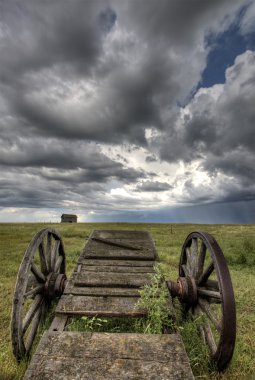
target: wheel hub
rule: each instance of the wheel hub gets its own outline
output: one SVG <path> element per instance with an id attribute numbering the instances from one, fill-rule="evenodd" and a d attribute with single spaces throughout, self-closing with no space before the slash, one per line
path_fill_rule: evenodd
<path id="1" fill-rule="evenodd" d="M 177 282 L 171 281 L 166 281 L 168 289 L 172 297 L 178 297 L 180 301 L 180 302 L 187 303 L 191 305 L 195 305 L 197 302 L 197 287 L 195 279 L 192 277 L 188 276 L 186 277 L 178 277 Z"/>
<path id="2" fill-rule="evenodd" d="M 47 279 L 45 285 L 45 289 L 44 289 L 46 296 L 50 299 L 54 298 L 54 297 L 62 295 L 63 292 L 66 284 L 67 278 L 65 274 L 60 274 L 52 272 L 47 277 Z"/>

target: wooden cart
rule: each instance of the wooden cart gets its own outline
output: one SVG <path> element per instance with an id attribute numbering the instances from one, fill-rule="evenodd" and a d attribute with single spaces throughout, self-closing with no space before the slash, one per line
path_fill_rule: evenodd
<path id="1" fill-rule="evenodd" d="M 14 356 L 19 360 L 30 354 L 40 323 L 44 320 L 51 303 L 57 297 L 58 302 L 54 312 L 54 317 L 49 329 L 42 336 L 24 377 L 25 380 L 92 379 L 194 379 L 188 358 L 178 331 L 165 329 L 164 334 L 151 334 L 66 331 L 66 327 L 70 318 L 87 316 L 92 317 L 105 317 L 146 318 L 147 310 L 137 305 L 140 295 L 139 290 L 146 284 L 150 284 L 155 268 L 155 263 L 159 261 L 154 243 L 147 231 L 116 231 L 106 230 L 94 231 L 89 238 L 79 258 L 71 277 L 68 281 L 65 274 L 65 254 L 63 242 L 58 232 L 52 229 L 44 229 L 36 234 L 27 248 L 18 273 L 13 303 L 11 332 Z M 222 251 L 216 241 L 211 235 L 201 232 L 192 232 L 183 243 L 179 267 L 179 277 L 176 283 L 167 279 L 165 283 L 169 291 L 169 317 L 175 319 L 172 298 L 177 297 L 181 303 L 184 317 L 190 316 L 195 319 L 203 341 L 208 347 L 212 360 L 220 371 L 224 370 L 232 358 L 235 342 L 236 326 L 235 305 L 231 279 Z"/>

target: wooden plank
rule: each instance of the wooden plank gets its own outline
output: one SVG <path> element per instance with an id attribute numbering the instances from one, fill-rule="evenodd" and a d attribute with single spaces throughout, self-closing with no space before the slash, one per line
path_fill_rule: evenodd
<path id="1" fill-rule="evenodd" d="M 150 235 L 148 231 L 134 230 L 94 230 L 91 235 L 90 237 L 96 237 L 104 239 L 125 239 L 142 240 L 146 240 L 151 239 Z"/>
<path id="2" fill-rule="evenodd" d="M 136 238 L 135 236 L 131 238 L 106 238 L 101 238 L 93 235 L 89 238 L 88 242 L 99 247 L 107 248 L 105 247 L 110 246 L 111 246 L 115 248 L 121 248 L 125 249 L 138 250 L 142 248 L 144 248 L 155 247 L 154 243 L 150 237 L 145 238 L 141 239 Z"/>
<path id="3" fill-rule="evenodd" d="M 81 256 L 78 261 L 79 264 L 83 264 L 87 266 L 95 266 L 93 265 L 102 266 L 117 266 L 138 267 L 152 267 L 155 265 L 155 261 L 145 260 L 140 261 L 138 260 L 114 260 L 106 259 L 108 260 L 100 259 L 92 259 Z"/>
<path id="4" fill-rule="evenodd" d="M 57 313 L 71 315 L 96 316 L 103 316 L 114 317 L 116 316 L 143 317 L 147 315 L 146 309 L 136 307 L 138 297 L 123 297 L 101 296 L 96 296 L 62 295 L 57 305 L 55 312 Z"/>
<path id="5" fill-rule="evenodd" d="M 64 329 L 68 319 L 68 316 L 64 315 L 56 315 L 53 320 L 49 329 L 49 331 L 56 331 L 60 332 L 64 331 Z"/>
<path id="6" fill-rule="evenodd" d="M 142 247 L 140 243 L 139 246 L 136 244 L 132 244 L 133 242 L 133 240 L 131 240 L 131 244 L 130 244 L 126 241 L 123 240 L 125 239 L 108 239 L 96 237 L 93 237 L 90 239 L 99 243 L 103 243 L 103 245 L 107 245 L 113 247 L 122 248 L 132 250 L 138 250 L 142 249 Z M 134 242 L 137 243 L 137 241 Z"/>
<path id="7" fill-rule="evenodd" d="M 144 239 L 138 239 L 134 237 L 132 238 L 111 238 L 109 239 L 92 236 L 89 240 L 91 241 L 91 244 L 98 243 L 97 245 L 105 248 L 108 246 L 119 248 L 135 250 L 139 250 L 143 248 L 147 248 L 154 247 L 154 244 L 151 239 L 148 238 Z"/>
<path id="8" fill-rule="evenodd" d="M 93 379 L 102 380 L 122 379 L 139 380 L 193 380 L 194 378 L 179 334 L 153 335 L 149 334 L 117 333 L 119 334 L 100 333 L 61 332 L 63 333 L 45 333 L 29 366 L 24 378 L 24 380 L 30 380 L 34 379 L 41 380 L 69 380 L 78 379 L 89 380 Z"/>
<path id="9" fill-rule="evenodd" d="M 151 282 L 151 275 L 144 273 L 137 274 L 133 273 L 110 273 L 100 272 L 96 273 L 91 271 L 88 276 L 86 273 L 76 273 L 72 278 L 75 286 L 81 286 L 104 287 L 114 287 L 135 288 L 142 287 L 142 286 Z"/>
<path id="10" fill-rule="evenodd" d="M 130 273 L 128 274 L 137 273 L 153 273 L 155 272 L 153 268 L 154 267 L 149 266 L 145 267 L 135 267 L 120 266 L 111 265 L 113 266 L 106 265 L 108 266 L 98 265 L 91 265 L 87 266 L 86 264 L 82 265 L 80 270 L 79 273 L 84 273 L 88 274 L 88 272 L 99 272 L 110 273 L 107 275 L 111 276 L 111 273 Z"/>
<path id="11" fill-rule="evenodd" d="M 112 247 L 110 250 L 109 247 L 106 248 L 95 246 L 99 243 L 95 243 L 94 242 L 93 247 L 90 247 L 88 242 L 88 246 L 86 246 L 86 251 L 83 257 L 99 259 L 108 259 L 106 258 L 113 259 L 126 259 L 149 260 L 153 260 L 155 257 L 155 253 L 153 249 L 149 249 L 145 250 L 145 249 L 137 251 Z"/>
<path id="12" fill-rule="evenodd" d="M 74 286 L 73 282 L 69 281 L 64 291 L 64 294 L 68 294 L 90 296 L 108 296 L 106 295 L 113 296 L 128 296 L 126 297 L 134 296 L 138 297 L 139 295 L 139 289 L 137 288 L 119 288 L 113 287 L 115 288 L 99 287 L 82 287 Z"/>
<path id="13" fill-rule="evenodd" d="M 99 230 L 101 231 L 93 231 L 88 240 L 80 258 L 99 258 L 103 259 L 107 258 L 112 259 L 126 259 L 149 260 L 157 259 L 157 255 L 154 244 L 148 232 L 144 231 L 105 231 Z"/>

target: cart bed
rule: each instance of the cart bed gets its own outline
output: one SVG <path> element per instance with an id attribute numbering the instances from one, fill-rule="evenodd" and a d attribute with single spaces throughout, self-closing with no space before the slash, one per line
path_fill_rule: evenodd
<path id="1" fill-rule="evenodd" d="M 25 375 L 24 380 L 36 379 L 40 380 L 77 379 L 156 379 L 194 379 L 185 350 L 179 334 L 163 334 L 105 333 L 93 333 L 71 332 L 64 331 L 68 318 L 77 316 L 138 317 L 146 317 L 146 310 L 136 306 L 139 296 L 139 289 L 144 285 L 150 283 L 150 276 L 154 271 L 153 266 L 159 260 L 154 244 L 148 232 L 142 231 L 94 231 L 88 241 L 78 260 L 77 265 L 59 301 L 55 311 L 55 317 L 49 330 L 44 333 Z M 169 309 L 173 310 L 170 297 L 169 298 Z"/>

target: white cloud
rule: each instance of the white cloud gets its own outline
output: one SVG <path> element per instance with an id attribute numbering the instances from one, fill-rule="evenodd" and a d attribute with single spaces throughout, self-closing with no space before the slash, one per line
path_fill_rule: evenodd
<path id="1" fill-rule="evenodd" d="M 247 197 L 251 197 L 255 194 L 253 165 L 255 158 L 254 154 L 255 150 L 254 128 L 255 112 L 254 106 L 255 102 L 255 89 L 254 85 L 255 71 L 255 52 L 248 51 L 237 57 L 233 66 L 226 70 L 226 84 L 216 85 L 210 88 L 199 90 L 192 101 L 185 108 L 185 115 L 183 119 L 183 126 L 184 134 L 178 145 L 187 151 L 183 157 L 188 161 L 193 161 L 196 156 L 200 156 L 199 165 L 196 169 L 191 170 L 194 174 L 185 185 L 190 200 L 194 202 L 198 191 L 199 198 L 206 198 L 206 193 L 210 201 L 221 200 L 231 198 L 232 192 L 236 197 L 239 191 L 240 199 L 243 193 Z M 203 183 L 198 185 L 196 178 L 203 177 Z"/>

